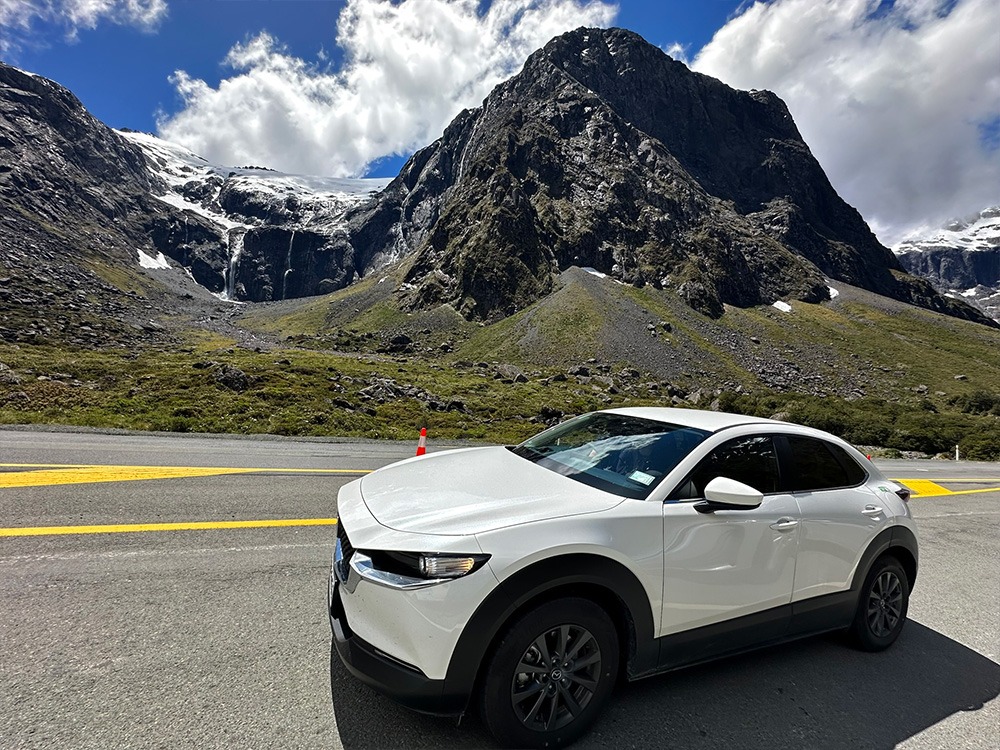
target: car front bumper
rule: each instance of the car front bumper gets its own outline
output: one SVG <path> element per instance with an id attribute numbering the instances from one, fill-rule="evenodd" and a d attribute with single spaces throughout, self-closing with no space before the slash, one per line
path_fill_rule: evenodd
<path id="1" fill-rule="evenodd" d="M 456 692 L 446 690 L 446 681 L 430 679 L 418 669 L 402 662 L 381 651 L 352 632 L 341 601 L 339 582 L 331 575 L 328 596 L 328 609 L 333 638 L 333 648 L 348 671 L 359 680 L 389 697 L 407 708 L 424 713 L 450 716 L 464 713 L 470 697 L 468 691 Z M 331 663 L 331 679 L 333 691 L 337 689 L 332 671 L 334 667 Z"/>

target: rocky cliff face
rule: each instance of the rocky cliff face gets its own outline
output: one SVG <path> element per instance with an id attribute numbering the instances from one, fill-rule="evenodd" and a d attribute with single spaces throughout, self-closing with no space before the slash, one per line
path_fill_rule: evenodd
<path id="1" fill-rule="evenodd" d="M 143 133 L 125 131 L 122 135 L 141 150 L 159 182 L 153 187 L 154 202 L 174 212 L 150 222 L 148 228 L 158 250 L 189 270 L 200 285 L 232 301 L 269 301 L 321 294 L 342 288 L 359 278 L 352 249 L 334 241 L 344 237 L 343 215 L 386 184 L 388 180 L 343 180 L 283 174 L 263 167 L 228 167 L 212 164 L 183 148 Z"/>
<path id="2" fill-rule="evenodd" d="M 51 81 L 0 63 L 0 280 L 0 303 L 8 302 L 12 312 L 0 318 L 0 333 L 11 338 L 44 336 L 55 330 L 74 334 L 75 325 L 56 313 L 68 300 L 76 312 L 93 313 L 90 329 L 119 322 L 126 336 L 137 311 L 139 294 L 120 272 L 138 272 L 140 250 L 152 256 L 163 254 L 190 272 L 200 286 L 228 300 L 266 301 L 326 293 L 357 280 L 352 251 L 334 247 L 330 238 L 343 235 L 343 214 L 386 184 L 387 180 L 342 180 L 286 175 L 258 167 L 230 168 L 212 164 L 186 150 L 143 133 L 113 131 L 89 114 L 73 93 Z"/>
<path id="3" fill-rule="evenodd" d="M 349 214 L 347 243 L 363 271 L 405 256 L 410 265 L 403 291 L 405 304 L 420 308 L 448 302 L 469 318 L 490 320 L 508 315 L 551 291 L 555 273 L 572 265 L 593 267 L 626 283 L 674 288 L 692 307 L 716 317 L 727 305 L 748 306 L 790 297 L 810 302 L 827 298 L 825 276 L 949 313 L 976 319 L 978 313 L 941 297 L 926 284 L 905 275 L 890 251 L 879 243 L 858 213 L 837 195 L 798 132 L 784 104 L 770 92 L 742 92 L 691 71 L 633 33 L 622 30 L 581 29 L 558 37 L 528 59 L 521 73 L 498 87 L 478 110 L 461 113 L 437 142 L 416 154 L 393 183 L 370 204 Z"/>
<path id="4" fill-rule="evenodd" d="M 58 332 L 81 344 L 135 334 L 130 328 L 136 317 L 136 295 L 115 285 L 114 269 L 125 263 L 138 266 L 136 250 L 150 247 L 145 225 L 164 216 L 148 195 L 158 187 L 140 151 L 91 116 L 69 91 L 43 78 L 0 64 L 0 312 L 0 336 L 12 341 L 33 341 Z"/>
<path id="5" fill-rule="evenodd" d="M 901 264 L 912 274 L 926 278 L 941 292 L 960 296 L 966 301 L 976 306 L 993 319 L 1000 321 L 1000 207 L 994 206 L 968 218 L 955 220 L 929 236 L 909 239 L 893 248 Z"/>

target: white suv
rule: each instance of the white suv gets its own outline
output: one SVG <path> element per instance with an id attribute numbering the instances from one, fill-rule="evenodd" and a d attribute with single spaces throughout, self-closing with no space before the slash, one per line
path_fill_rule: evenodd
<path id="1" fill-rule="evenodd" d="M 887 480 L 861 453 L 829 434 L 788 423 L 722 413 L 660 408 L 629 408 L 586 414 L 552 428 L 515 447 L 473 448 L 430 454 L 386 467 L 341 488 L 338 500 L 340 522 L 329 588 L 329 610 L 336 651 L 352 674 L 413 710 L 458 716 L 477 703 L 489 729 L 506 746 L 556 747 L 575 740 L 596 717 L 620 679 L 636 679 L 770 644 L 831 630 L 848 630 L 857 645 L 871 651 L 888 648 L 901 632 L 917 568 L 917 539 L 905 489 Z"/>

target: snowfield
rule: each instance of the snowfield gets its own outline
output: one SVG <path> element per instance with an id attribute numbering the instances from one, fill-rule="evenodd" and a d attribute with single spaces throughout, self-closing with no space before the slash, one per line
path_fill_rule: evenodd
<path id="1" fill-rule="evenodd" d="M 391 182 L 390 178 L 360 178 L 356 179 L 288 174 L 258 167 L 229 167 L 212 163 L 182 146 L 168 142 L 150 134 L 130 131 L 116 131 L 122 136 L 142 149 L 154 171 L 169 186 L 170 192 L 153 197 L 178 209 L 192 211 L 224 229 L 249 228 L 263 223 L 259 218 L 224 212 L 216 203 L 223 183 L 227 181 L 237 183 L 241 192 L 255 194 L 261 203 L 283 203 L 290 196 L 295 197 L 303 207 L 304 224 L 322 214 L 329 224 L 338 225 L 337 218 L 349 208 L 379 192 Z M 183 195 L 195 183 L 208 183 L 213 177 L 220 184 L 207 192 L 211 197 L 200 202 L 193 202 Z"/>
<path id="2" fill-rule="evenodd" d="M 984 209 L 979 215 L 966 218 L 953 220 L 936 232 L 927 236 L 911 236 L 891 248 L 895 254 L 939 248 L 952 248 L 971 251 L 993 250 L 1000 247 L 1000 205 Z"/>
<path id="3" fill-rule="evenodd" d="M 228 238 L 229 262 L 226 271 L 226 290 L 218 296 L 225 300 L 234 300 L 234 278 L 246 231 L 263 225 L 280 226 L 291 230 L 306 229 L 323 235 L 332 236 L 346 229 L 345 217 L 349 209 L 365 201 L 382 190 L 391 182 L 391 178 L 355 179 L 289 174 L 255 166 L 229 167 L 212 163 L 182 146 L 168 142 L 150 134 L 130 131 L 116 131 L 142 150 L 153 172 L 160 177 L 167 188 L 166 192 L 154 191 L 153 197 L 169 206 L 204 218 L 219 229 L 219 234 Z M 170 268 L 162 254 L 158 260 L 140 252 L 139 261 L 142 268 Z M 240 205 L 248 214 L 227 210 L 220 199 L 224 190 L 231 199 L 226 205 Z"/>

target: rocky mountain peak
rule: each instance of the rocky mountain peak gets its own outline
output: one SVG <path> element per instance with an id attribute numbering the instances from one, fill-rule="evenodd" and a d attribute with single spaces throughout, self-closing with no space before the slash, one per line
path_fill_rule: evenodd
<path id="1" fill-rule="evenodd" d="M 135 196 L 149 193 L 156 181 L 148 169 L 142 153 L 93 117 L 70 91 L 49 80 L 0 63 L 0 170 L 5 176 L 0 189 L 12 196 L 19 195 L 29 206 L 54 210 L 67 204 L 95 210 L 108 218 L 123 218 Z M 53 190 L 45 181 L 50 180 L 72 180 L 79 189 L 65 192 Z"/>
<path id="2" fill-rule="evenodd" d="M 410 266 L 401 292 L 403 304 L 416 308 L 449 303 L 470 319 L 504 318 L 552 291 L 559 272 L 573 265 L 593 268 L 626 283 L 671 288 L 693 307 L 712 316 L 722 315 L 725 305 L 750 306 L 787 298 L 816 301 L 827 298 L 827 277 L 933 308 L 976 318 L 977 313 L 939 297 L 928 285 L 905 276 L 891 252 L 879 243 L 858 213 L 838 196 L 798 132 L 785 104 L 771 92 L 743 92 L 693 72 L 632 32 L 617 29 L 579 29 L 556 38 L 528 59 L 521 72 L 496 88 L 478 109 L 461 112 L 438 141 L 414 155 L 394 182 L 370 204 L 349 215 L 347 240 L 361 269 L 371 269 L 405 256 Z"/>

